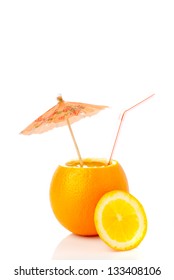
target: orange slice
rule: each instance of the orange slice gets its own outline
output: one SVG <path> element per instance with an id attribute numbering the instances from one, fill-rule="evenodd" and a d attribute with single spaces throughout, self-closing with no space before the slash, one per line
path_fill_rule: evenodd
<path id="1" fill-rule="evenodd" d="M 94 218 L 96 229 L 101 239 L 112 248 L 120 251 L 129 250 L 134 248 L 138 246 L 145 236 L 147 229 L 147 218 L 143 207 L 139 201 L 133 196 L 129 193 L 122 191 L 117 190 L 109 192 L 102 196 L 102 197 L 97 204 L 95 211 Z"/>

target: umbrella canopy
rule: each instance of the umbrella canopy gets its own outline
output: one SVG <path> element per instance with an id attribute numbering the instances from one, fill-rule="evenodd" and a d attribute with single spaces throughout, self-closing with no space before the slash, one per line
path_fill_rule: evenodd
<path id="1" fill-rule="evenodd" d="M 74 142 L 79 159 L 81 165 L 83 165 L 82 160 L 76 141 L 70 124 L 80 120 L 81 119 L 87 116 L 91 116 L 96 114 L 101 110 L 107 108 L 107 106 L 97 105 L 88 104 L 84 103 L 72 102 L 65 102 L 62 98 L 62 96 L 58 96 L 57 100 L 59 100 L 57 104 L 35 120 L 20 133 L 26 135 L 35 134 L 39 134 L 60 126 L 68 125 L 70 132 Z"/>
<path id="2" fill-rule="evenodd" d="M 87 116 L 91 116 L 97 113 L 101 110 L 108 107 L 104 106 L 88 104 L 75 102 L 65 102 L 62 98 L 60 95 L 57 99 L 59 103 L 40 116 L 22 131 L 21 133 L 26 135 L 33 134 L 37 134 L 45 132 L 52 129 L 56 127 L 67 125 L 67 120 L 69 119 L 71 124 Z"/>

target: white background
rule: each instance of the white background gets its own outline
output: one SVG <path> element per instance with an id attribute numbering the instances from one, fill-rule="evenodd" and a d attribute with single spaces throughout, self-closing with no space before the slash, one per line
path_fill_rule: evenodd
<path id="1" fill-rule="evenodd" d="M 174 15 L 173 1 L 66 1 L 42 1 L 38 0 L 22 1 L 4 1 L 0 1 L 0 114 L 1 120 L 0 153 L 1 168 L 0 179 L 0 207 L 1 223 L 0 238 L 2 259 L 11 264 L 35 261 L 49 261 L 53 259 L 92 259 L 140 260 L 148 260 L 164 262 L 170 259 L 169 254 L 173 252 L 174 218 L 173 188 L 174 184 L 173 173 L 174 135 L 173 131 L 174 55 Z M 143 204 L 148 217 L 148 232 L 146 238 L 137 249 L 124 253 L 113 252 L 97 238 L 79 238 L 70 234 L 56 220 L 50 208 L 49 195 L 49 184 L 54 171 L 59 164 L 77 156 L 67 127 L 56 129 L 41 135 L 23 136 L 18 133 L 37 117 L 56 104 L 56 98 L 60 92 L 65 100 L 111 106 L 92 118 L 86 118 L 72 126 L 83 157 L 109 157 L 113 143 L 120 111 L 134 104 L 152 93 L 156 94 L 154 98 L 131 111 L 126 115 L 114 156 L 122 165 L 127 175 L 131 191 Z"/>

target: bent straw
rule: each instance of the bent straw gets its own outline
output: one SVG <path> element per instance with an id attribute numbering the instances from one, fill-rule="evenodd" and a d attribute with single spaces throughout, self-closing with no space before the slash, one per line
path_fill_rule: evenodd
<path id="1" fill-rule="evenodd" d="M 117 142 L 121 127 L 122 123 L 126 113 L 130 110 L 134 108 L 142 103 L 155 95 L 156 94 L 153 94 L 151 95 L 139 102 L 127 109 L 123 111 L 123 113 L 121 115 L 120 122 L 117 132 L 116 136 L 112 150 L 107 166 L 108 165 L 111 163 L 112 158 L 115 148 Z"/>

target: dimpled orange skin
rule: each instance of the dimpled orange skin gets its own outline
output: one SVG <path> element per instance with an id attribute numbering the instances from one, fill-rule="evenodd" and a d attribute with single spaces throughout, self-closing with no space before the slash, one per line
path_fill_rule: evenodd
<path id="1" fill-rule="evenodd" d="M 52 209 L 58 221 L 68 230 L 78 235 L 89 236 L 93 236 L 98 235 L 94 222 L 94 212 L 98 201 L 105 193 L 114 190 L 119 190 L 128 191 L 128 182 L 124 170 L 118 162 L 113 160 L 111 165 L 102 167 L 100 166 L 83 168 L 85 167 L 65 166 L 58 166 L 52 178 L 50 189 L 50 200 Z M 83 159 L 84 164 L 98 165 L 97 162 L 102 164 L 103 160 L 97 159 Z"/>

